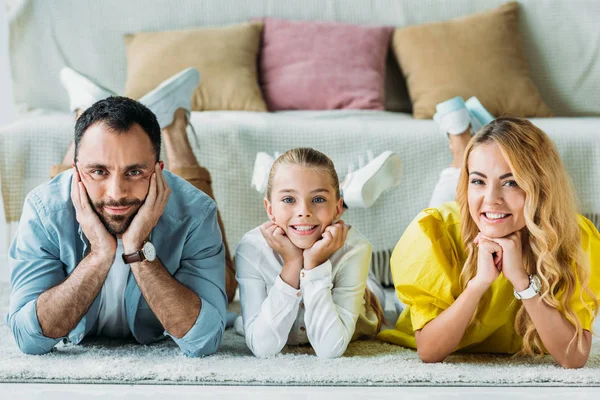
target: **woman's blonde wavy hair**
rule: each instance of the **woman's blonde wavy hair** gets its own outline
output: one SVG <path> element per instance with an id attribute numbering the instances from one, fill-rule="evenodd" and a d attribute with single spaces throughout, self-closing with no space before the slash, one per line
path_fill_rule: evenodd
<path id="1" fill-rule="evenodd" d="M 311 148 L 294 148 L 286 152 L 276 159 L 271 168 L 268 179 L 266 194 L 266 199 L 271 200 L 272 188 L 273 180 L 277 170 L 280 165 L 299 165 L 305 167 L 315 168 L 324 170 L 329 176 L 335 192 L 336 198 L 339 202 L 341 195 L 339 188 L 339 179 L 333 163 L 331 159 L 323 153 Z M 365 288 L 364 300 L 368 310 L 372 310 L 376 315 L 378 319 L 377 331 L 381 330 L 381 325 L 385 322 L 383 310 L 376 296 L 367 288 Z"/>
<path id="2" fill-rule="evenodd" d="M 468 257 L 461 273 L 461 285 L 464 289 L 477 272 L 477 248 L 473 241 L 479 231 L 469 212 L 468 199 L 469 176 L 468 159 L 471 152 L 479 146 L 492 143 L 498 146 L 511 167 L 511 171 L 518 185 L 525 193 L 524 215 L 527 233 L 523 254 L 524 265 L 528 274 L 536 273 L 542 282 L 541 299 L 551 307 L 561 310 L 577 331 L 569 345 L 576 343 L 579 350 L 583 351 L 583 329 L 580 321 L 570 304 L 579 280 L 582 289 L 579 296 L 582 303 L 584 294 L 593 300 L 596 314 L 598 302 L 588 285 L 590 267 L 581 247 L 581 236 L 576 215 L 576 201 L 571 182 L 553 142 L 544 132 L 525 119 L 513 117 L 501 117 L 488 124 L 473 137 L 466 148 L 457 190 L 457 201 L 460 207 L 461 231 Z M 515 320 L 515 330 L 523 338 L 523 347 L 519 353 L 528 355 L 543 354 L 545 350 L 540 337 L 531 319 L 521 303 L 518 308 Z M 477 309 L 482 310 L 491 299 L 484 296 Z M 476 322 L 478 312 L 474 318 Z"/>

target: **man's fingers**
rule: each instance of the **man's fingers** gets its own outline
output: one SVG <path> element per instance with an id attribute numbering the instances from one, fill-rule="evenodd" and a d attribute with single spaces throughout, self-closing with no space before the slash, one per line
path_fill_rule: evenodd
<path id="1" fill-rule="evenodd" d="M 91 211 L 89 200 L 87 195 L 87 191 L 82 181 L 78 182 L 79 198 L 81 209 L 82 211 L 87 213 Z"/>
<path id="2" fill-rule="evenodd" d="M 157 194 L 157 183 L 156 172 L 155 172 L 151 175 L 149 185 L 149 189 L 145 203 L 146 204 L 147 204 L 152 208 L 156 200 Z"/>
<path id="3" fill-rule="evenodd" d="M 166 198 L 168 198 L 168 186 L 165 179 L 161 169 L 159 163 L 156 163 L 155 170 L 155 175 L 157 179 L 157 196 L 161 202 L 165 202 Z"/>
<path id="4" fill-rule="evenodd" d="M 81 212 L 80 197 L 78 183 L 78 176 L 76 176 L 77 173 L 75 169 L 72 177 L 71 190 L 71 196 L 72 202 L 76 210 L 76 212 Z"/>

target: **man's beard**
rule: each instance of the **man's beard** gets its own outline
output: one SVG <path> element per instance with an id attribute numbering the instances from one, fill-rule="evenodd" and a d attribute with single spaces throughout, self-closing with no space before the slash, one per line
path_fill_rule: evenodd
<path id="1" fill-rule="evenodd" d="M 114 236 L 121 235 L 127 230 L 143 202 L 142 200 L 136 199 L 131 200 L 126 200 L 102 202 L 93 203 L 90 199 L 90 203 L 93 204 L 93 208 L 102 223 L 110 234 Z M 136 210 L 130 214 L 116 215 L 105 216 L 101 211 L 106 206 L 111 207 L 122 207 L 137 206 Z"/>

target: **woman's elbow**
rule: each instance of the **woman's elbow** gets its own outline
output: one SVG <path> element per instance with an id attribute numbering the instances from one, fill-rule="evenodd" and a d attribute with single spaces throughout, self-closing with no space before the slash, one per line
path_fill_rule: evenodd
<path id="1" fill-rule="evenodd" d="M 574 359 L 556 360 L 559 365 L 563 368 L 568 369 L 576 369 L 584 367 L 587 361 L 587 357 L 581 357 L 583 358 Z"/>
<path id="2" fill-rule="evenodd" d="M 422 362 L 427 363 L 439 363 L 444 361 L 447 355 L 440 354 L 435 352 L 434 349 L 430 349 L 425 346 L 420 346 L 417 348 L 417 352 Z"/>

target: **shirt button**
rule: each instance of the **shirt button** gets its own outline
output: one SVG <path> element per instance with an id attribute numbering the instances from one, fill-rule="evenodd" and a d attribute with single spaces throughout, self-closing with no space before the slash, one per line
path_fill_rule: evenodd
<path id="1" fill-rule="evenodd" d="M 297 297 L 301 297 L 301 292 L 297 292 Z"/>
<path id="2" fill-rule="evenodd" d="M 304 304 L 302 301 L 300 304 L 301 309 L 302 308 L 304 308 Z"/>
<path id="3" fill-rule="evenodd" d="M 303 270 L 301 273 L 301 277 L 304 278 L 305 276 L 305 274 Z"/>
<path id="4" fill-rule="evenodd" d="M 300 330 L 304 332 L 306 330 L 305 327 L 301 326 L 300 329 Z"/>

